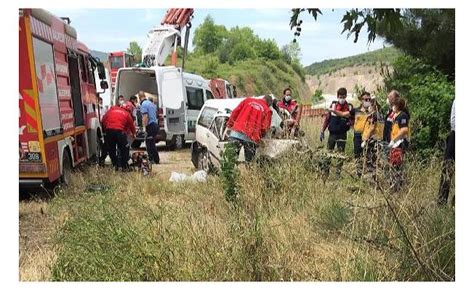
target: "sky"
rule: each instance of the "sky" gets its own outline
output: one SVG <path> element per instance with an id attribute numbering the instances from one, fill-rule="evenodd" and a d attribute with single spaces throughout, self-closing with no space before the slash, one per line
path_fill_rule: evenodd
<path id="1" fill-rule="evenodd" d="M 167 9 L 69 9 L 47 9 L 57 16 L 68 16 L 71 20 L 71 25 L 76 28 L 79 40 L 86 44 L 90 49 L 108 52 L 126 50 L 130 41 L 136 41 L 143 47 L 145 46 L 147 33 L 150 29 L 159 24 Z M 318 22 L 314 20 L 307 12 L 303 12 L 301 18 L 303 22 L 301 35 L 298 39 L 302 54 L 301 59 L 302 64 L 306 66 L 318 61 L 354 55 L 382 48 L 384 44 L 383 39 L 377 38 L 375 42 L 367 45 L 367 33 L 362 33 L 357 43 L 353 43 L 353 36 L 347 40 L 347 33 L 341 34 L 342 28 L 341 19 L 347 9 L 323 9 L 323 15 L 318 16 Z M 274 39 L 280 48 L 293 40 L 293 33 L 288 26 L 291 14 L 291 9 L 195 9 L 190 36 L 190 47 L 192 51 L 192 40 L 196 29 L 204 20 L 207 15 L 211 16 L 216 24 L 226 26 L 226 28 L 248 26 L 262 39 Z"/>

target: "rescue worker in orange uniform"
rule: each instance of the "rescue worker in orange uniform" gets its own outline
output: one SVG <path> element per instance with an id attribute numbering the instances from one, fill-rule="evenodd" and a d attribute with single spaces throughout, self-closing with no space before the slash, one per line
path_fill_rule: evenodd
<path id="1" fill-rule="evenodd" d="M 376 101 L 376 97 L 371 97 L 370 101 L 370 105 L 368 108 L 368 116 L 361 136 L 362 140 L 361 147 L 365 156 L 365 161 L 366 167 L 368 172 L 373 172 L 376 166 L 377 160 L 377 149 L 376 145 L 383 140 L 383 136 L 384 120 L 383 116 L 380 111 L 380 107 Z"/>
<path id="2" fill-rule="evenodd" d="M 354 118 L 354 122 L 353 129 L 354 130 L 353 145 L 354 156 L 356 159 L 356 170 L 359 177 L 362 175 L 362 163 L 359 159 L 361 158 L 363 151 L 362 146 L 362 134 L 367 124 L 369 116 L 368 110 L 371 105 L 370 93 L 364 91 L 359 98 L 361 103 L 360 107 L 354 109 L 352 112 Z"/>
<path id="3" fill-rule="evenodd" d="M 391 124 L 389 129 L 383 131 L 390 131 L 389 139 L 390 143 L 388 144 L 389 152 L 389 159 L 391 178 L 391 187 L 398 192 L 403 184 L 403 174 L 402 167 L 404 155 L 409 145 L 409 118 L 410 120 L 405 100 L 401 98 L 395 98 L 392 104 L 391 112 L 387 117 L 386 123 Z"/>

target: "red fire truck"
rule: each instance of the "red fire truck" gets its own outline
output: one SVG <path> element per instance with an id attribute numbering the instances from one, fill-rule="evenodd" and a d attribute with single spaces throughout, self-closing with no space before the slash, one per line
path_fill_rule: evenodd
<path id="1" fill-rule="evenodd" d="M 132 67 L 133 65 L 133 55 L 122 51 L 118 51 L 120 52 L 113 52 L 109 53 L 110 75 L 110 77 L 112 92 L 113 93 L 115 86 L 117 74 L 118 69 L 126 67 Z"/>
<path id="2" fill-rule="evenodd" d="M 67 184 L 72 168 L 91 158 L 100 156 L 101 132 L 99 110 L 97 104 L 97 93 L 93 71 L 97 69 L 101 80 L 105 79 L 104 65 L 91 56 L 87 47 L 77 40 L 76 30 L 65 21 L 42 9 L 19 9 L 19 179 L 20 189 L 30 186 L 36 186 L 61 180 Z M 103 90 L 107 88 L 107 82 L 102 80 L 100 85 Z"/>
<path id="3" fill-rule="evenodd" d="M 215 98 L 218 99 L 236 98 L 236 86 L 232 85 L 226 80 L 219 78 L 214 78 L 209 80 L 209 86 Z"/>

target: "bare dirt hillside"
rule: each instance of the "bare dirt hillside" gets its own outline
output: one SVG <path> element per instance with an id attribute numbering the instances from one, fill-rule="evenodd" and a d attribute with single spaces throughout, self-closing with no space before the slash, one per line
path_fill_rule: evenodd
<path id="1" fill-rule="evenodd" d="M 306 83 L 312 92 L 319 88 L 323 91 L 324 94 L 330 94 L 334 95 L 339 87 L 345 87 L 349 93 L 353 93 L 356 85 L 370 92 L 376 91 L 378 85 L 382 85 L 383 79 L 380 66 L 368 65 L 358 65 L 356 66 L 346 67 L 335 71 L 335 72 L 319 75 L 306 75 Z"/>

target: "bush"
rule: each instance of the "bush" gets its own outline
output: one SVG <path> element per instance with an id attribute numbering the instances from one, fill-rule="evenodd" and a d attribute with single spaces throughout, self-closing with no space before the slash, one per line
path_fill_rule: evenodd
<path id="1" fill-rule="evenodd" d="M 450 114 L 452 102 L 455 94 L 455 89 L 454 84 L 448 81 L 447 77 L 433 67 L 425 64 L 421 61 L 408 56 L 404 56 L 397 59 L 394 63 L 392 73 L 386 73 L 384 85 L 387 92 L 393 89 L 397 89 L 407 101 L 408 108 L 410 113 L 411 131 L 411 140 L 412 148 L 421 154 L 421 157 L 426 157 L 433 153 L 440 150 L 444 141 L 450 130 Z"/>
<path id="2" fill-rule="evenodd" d="M 217 58 L 213 57 L 206 62 L 203 73 L 204 73 L 205 76 L 209 78 L 215 77 L 217 75 L 218 67 L 219 64 Z"/>
<path id="3" fill-rule="evenodd" d="M 235 45 L 230 54 L 230 58 L 234 61 L 236 61 L 248 59 L 252 59 L 256 58 L 256 53 L 254 49 L 249 45 L 245 43 L 239 43 Z"/>
<path id="4" fill-rule="evenodd" d="M 320 212 L 321 219 L 320 223 L 323 228 L 332 231 L 341 231 L 345 225 L 349 222 L 350 214 L 349 208 L 343 206 L 340 201 L 334 198 L 330 198 L 328 202 L 321 207 L 321 214 Z"/>
<path id="5" fill-rule="evenodd" d="M 303 67 L 297 62 L 292 62 L 291 65 L 292 69 L 297 73 L 301 80 L 302 81 L 304 82 L 305 80 L 305 72 Z"/>
<path id="6" fill-rule="evenodd" d="M 323 95 L 323 91 L 322 90 L 318 88 L 319 89 L 316 89 L 313 96 L 312 97 L 312 103 L 315 104 L 323 100 L 324 99 Z"/>
<path id="7" fill-rule="evenodd" d="M 282 55 L 275 41 L 271 40 L 261 40 L 263 41 L 258 41 L 257 44 L 256 50 L 258 57 L 264 58 L 266 59 L 277 60 L 283 57 L 282 56 Z"/>

